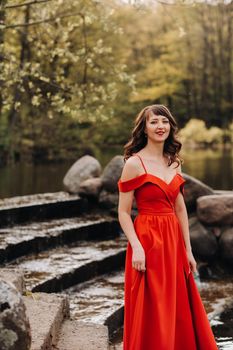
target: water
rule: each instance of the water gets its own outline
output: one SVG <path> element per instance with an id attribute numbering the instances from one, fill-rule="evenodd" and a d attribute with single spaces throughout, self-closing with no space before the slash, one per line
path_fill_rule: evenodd
<path id="1" fill-rule="evenodd" d="M 123 307 L 124 293 L 124 273 L 123 270 L 104 275 L 94 279 L 72 287 L 63 292 L 69 295 L 71 318 L 94 323 L 104 324 L 106 319 L 114 312 Z"/>
<path id="2" fill-rule="evenodd" d="M 11 167 L 7 166 L 0 168 L 0 198 L 39 193 L 51 192 L 55 192 L 63 190 L 63 186 L 62 181 L 67 171 L 74 162 L 70 160 L 62 163 L 31 164 L 19 163 Z M 233 150 L 197 150 L 193 151 L 188 150 L 181 155 L 185 162 L 182 167 L 183 171 L 197 178 L 215 189 L 222 190 L 233 190 Z M 123 154 L 123 147 L 114 147 L 103 150 L 96 150 L 96 157 L 100 162 L 103 168 L 116 154 Z"/>

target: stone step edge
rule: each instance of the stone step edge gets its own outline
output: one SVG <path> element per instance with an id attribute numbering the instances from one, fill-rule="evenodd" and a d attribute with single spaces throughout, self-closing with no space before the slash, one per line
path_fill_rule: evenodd
<path id="1" fill-rule="evenodd" d="M 107 239 L 111 239 L 117 236 L 119 227 L 118 221 L 110 216 L 104 220 L 99 219 L 82 226 L 78 223 L 76 228 L 74 224 L 71 228 L 57 229 L 57 234 L 53 234 L 53 229 L 48 229 L 48 235 L 41 236 L 43 235 L 34 236 L 30 239 L 26 240 L 23 240 L 20 242 L 9 244 L 4 248 L 0 248 L 0 265 L 30 254 L 36 253 L 57 247 L 63 245 L 85 240 Z M 102 231 L 100 232 L 97 230 L 102 226 Z M 49 233 L 51 231 L 51 236 Z"/>
<path id="2" fill-rule="evenodd" d="M 19 224 L 32 221 L 40 221 L 46 219 L 75 217 L 80 215 L 90 209 L 87 199 L 83 198 L 72 198 L 64 200 L 47 202 L 48 203 L 35 203 L 13 207 L 0 208 L 0 225 L 2 228 L 10 225 Z"/>
<path id="3" fill-rule="evenodd" d="M 115 252 L 112 252 L 108 255 L 102 258 L 97 260 L 93 260 L 82 265 L 76 268 L 72 267 L 69 271 L 67 271 L 61 275 L 56 275 L 50 278 L 43 282 L 41 282 L 32 287 L 31 292 L 59 293 L 68 288 L 86 281 L 103 274 L 122 267 L 124 264 L 126 252 L 126 248 L 119 248 L 119 250 Z"/>
<path id="4" fill-rule="evenodd" d="M 109 346 L 108 327 L 104 325 L 96 324 L 92 323 L 88 323 L 81 321 L 68 319 L 63 322 L 62 327 L 60 331 L 58 341 L 56 345 L 51 349 L 56 350 L 108 350 Z"/>
<path id="5" fill-rule="evenodd" d="M 65 191 L 61 191 L 57 192 L 49 192 L 33 194 L 28 195 L 16 196 L 4 198 L 0 200 L 0 210 L 4 209 L 8 209 L 22 207 L 34 205 L 38 205 L 52 203 L 59 201 L 60 202 L 70 200 L 80 199 L 81 197 L 77 194 L 71 194 Z"/>
<path id="6" fill-rule="evenodd" d="M 124 320 L 124 305 L 121 305 L 105 319 L 104 325 L 106 325 L 108 329 L 109 338 L 110 340 L 111 341 L 117 331 L 123 326 Z"/>
<path id="7" fill-rule="evenodd" d="M 30 296 L 23 296 L 23 300 L 25 304 L 26 308 L 26 312 L 28 316 L 30 324 L 31 329 L 32 341 L 30 350 L 49 350 L 53 349 L 53 345 L 56 344 L 61 327 L 63 322 L 65 318 L 69 317 L 69 301 L 67 296 L 56 294 L 34 293 Z"/>

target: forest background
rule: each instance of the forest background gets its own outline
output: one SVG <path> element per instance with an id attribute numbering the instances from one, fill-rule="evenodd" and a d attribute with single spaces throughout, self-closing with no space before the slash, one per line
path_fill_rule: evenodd
<path id="1" fill-rule="evenodd" d="M 135 116 L 146 105 L 156 103 L 164 104 L 170 108 L 178 123 L 184 143 L 192 141 L 191 146 L 227 147 L 233 143 L 233 44 L 232 40 L 233 2 L 225 1 L 198 2 L 190 1 L 164 1 L 74 0 L 0 0 L 0 164 L 7 164 L 20 160 L 37 162 L 73 159 L 87 153 L 94 155 L 99 146 L 105 148 L 115 145 L 122 145 L 128 140 Z"/>

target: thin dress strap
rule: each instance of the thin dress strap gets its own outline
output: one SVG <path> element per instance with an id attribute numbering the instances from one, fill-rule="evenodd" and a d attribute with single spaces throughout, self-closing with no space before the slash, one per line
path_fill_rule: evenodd
<path id="1" fill-rule="evenodd" d="M 141 157 L 137 154 L 134 154 L 134 155 L 139 157 L 140 160 L 145 171 L 146 174 L 147 172 L 147 171 Z"/>

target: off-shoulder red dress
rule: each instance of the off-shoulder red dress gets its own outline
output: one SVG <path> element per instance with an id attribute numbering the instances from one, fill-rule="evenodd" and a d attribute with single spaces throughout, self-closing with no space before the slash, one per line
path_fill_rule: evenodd
<path id="1" fill-rule="evenodd" d="M 178 172 L 169 183 L 154 175 L 147 173 L 146 169 L 142 160 L 138 155 L 146 173 L 126 181 L 118 181 L 119 191 L 125 192 L 135 190 L 134 194 L 138 210 L 138 214 L 134 220 L 134 228 L 144 249 L 146 257 L 146 272 L 141 272 L 132 268 L 132 248 L 128 241 L 125 265 L 124 330 L 123 337 L 123 350 L 218 350 L 212 330 L 187 258 L 183 237 L 179 221 L 174 210 L 174 202 L 180 190 L 184 196 L 184 184 L 186 180 Z"/>

